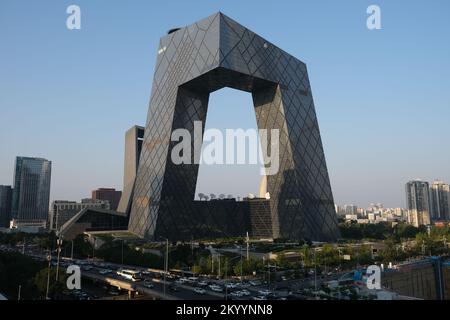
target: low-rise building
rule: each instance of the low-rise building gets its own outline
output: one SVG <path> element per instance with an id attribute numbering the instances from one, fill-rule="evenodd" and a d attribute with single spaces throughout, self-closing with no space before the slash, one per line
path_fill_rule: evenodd
<path id="1" fill-rule="evenodd" d="M 58 200 L 53 202 L 49 220 L 50 220 L 49 226 L 50 230 L 55 231 L 59 231 L 62 225 L 72 218 L 79 212 L 87 208 L 94 208 L 110 210 L 110 206 L 109 202 L 105 200 L 83 199 L 80 203 L 74 201 Z"/>

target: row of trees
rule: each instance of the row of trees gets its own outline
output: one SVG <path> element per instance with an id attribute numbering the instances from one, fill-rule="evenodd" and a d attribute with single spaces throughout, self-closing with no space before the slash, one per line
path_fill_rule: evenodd
<path id="1" fill-rule="evenodd" d="M 424 226 L 417 228 L 406 223 L 399 223 L 393 226 L 391 223 L 385 222 L 374 224 L 359 224 L 355 222 L 341 222 L 339 226 L 342 238 L 349 240 L 360 240 L 364 239 L 383 240 L 389 238 L 393 238 L 398 241 L 402 239 L 414 238 L 418 233 L 426 231 L 426 227 Z"/>

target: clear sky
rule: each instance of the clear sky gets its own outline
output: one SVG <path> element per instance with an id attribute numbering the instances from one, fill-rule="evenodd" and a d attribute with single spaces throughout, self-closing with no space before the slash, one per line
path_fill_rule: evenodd
<path id="1" fill-rule="evenodd" d="M 131 125 L 145 123 L 159 39 L 172 27 L 188 25 L 217 11 L 221 11 L 303 61 L 307 64 L 334 194 L 337 203 L 354 203 L 365 207 L 371 202 L 383 202 L 387 206 L 404 206 L 404 182 L 419 177 L 427 180 L 440 179 L 450 182 L 449 120 L 450 116 L 450 2 L 446 0 L 424 1 L 294 1 L 208 0 L 186 1 L 150 1 L 62 0 L 42 1 L 0 0 L 0 184 L 12 184 L 14 159 L 16 155 L 45 157 L 53 161 L 51 198 L 75 200 L 89 196 L 91 190 L 98 187 L 122 188 L 124 133 Z M 237 121 L 226 106 L 241 107 L 250 115 L 250 100 L 237 93 L 216 93 L 206 126 L 216 126 Z M 71 4 L 80 5 L 82 14 L 82 30 L 69 31 L 66 27 L 66 7 Z M 366 27 L 367 8 L 372 3 L 381 7 L 382 30 L 369 31 Z M 236 169 L 234 178 L 223 182 L 224 192 L 236 187 L 237 194 L 249 186 L 235 181 L 245 181 Z M 241 117 L 239 127 L 255 127 L 255 117 Z"/>

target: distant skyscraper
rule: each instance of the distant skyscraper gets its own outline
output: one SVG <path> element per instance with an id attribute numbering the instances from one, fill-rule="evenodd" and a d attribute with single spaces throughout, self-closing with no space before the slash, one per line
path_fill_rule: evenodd
<path id="1" fill-rule="evenodd" d="M 430 211 L 429 190 L 429 186 L 428 182 L 418 180 L 414 180 L 416 181 L 411 181 L 406 184 L 406 198 L 408 213 L 408 222 L 413 225 L 417 227 L 421 225 L 426 225 L 430 224 Z"/>
<path id="2" fill-rule="evenodd" d="M 12 190 L 11 186 L 6 186 L 0 185 L 0 227 L 9 227 L 9 224 L 11 216 L 12 191 Z"/>
<path id="3" fill-rule="evenodd" d="M 16 157 L 14 177 L 14 186 L 12 200 L 12 217 L 17 221 L 26 221 L 47 220 L 49 211 L 50 186 L 51 178 L 51 162 L 45 159 L 25 157 Z"/>
<path id="4" fill-rule="evenodd" d="M 356 215 L 357 213 L 357 209 L 359 208 L 355 205 L 345 205 L 344 208 L 345 214 L 350 215 Z"/>
<path id="5" fill-rule="evenodd" d="M 431 219 L 434 221 L 450 220 L 450 188 L 449 184 L 447 184 L 441 181 L 434 181 L 430 188 L 430 197 L 431 215 Z"/>
<path id="6" fill-rule="evenodd" d="M 109 201 L 110 205 L 110 210 L 117 210 L 117 209 L 122 193 L 121 191 L 117 191 L 113 188 L 99 188 L 99 189 L 92 191 L 92 199 L 97 200 L 105 200 Z"/>

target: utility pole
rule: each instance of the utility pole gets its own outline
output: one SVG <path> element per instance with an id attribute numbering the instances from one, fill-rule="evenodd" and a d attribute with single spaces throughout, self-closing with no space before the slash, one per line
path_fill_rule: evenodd
<path id="1" fill-rule="evenodd" d="M 59 275 L 59 270 L 60 256 L 62 241 L 62 239 L 58 238 L 57 241 L 57 263 L 56 278 L 56 282 L 58 281 Z"/>
<path id="2" fill-rule="evenodd" d="M 246 256 L 247 262 L 249 259 L 249 235 L 247 230 L 246 239 L 246 250 L 247 248 Z"/>
<path id="3" fill-rule="evenodd" d="M 73 260 L 73 252 L 74 246 L 74 242 L 72 239 L 71 244 L 71 260 Z"/>
<path id="4" fill-rule="evenodd" d="M 221 276 L 221 262 L 220 253 L 218 256 L 218 275 L 220 279 Z"/>
<path id="5" fill-rule="evenodd" d="M 162 238 L 161 236 L 161 239 L 165 239 L 166 247 L 165 257 L 164 262 L 164 276 L 163 281 L 164 279 L 163 290 L 165 299 L 167 299 L 166 290 L 166 282 L 168 270 L 168 266 L 169 250 L 169 239 L 167 238 Z"/>
<path id="6" fill-rule="evenodd" d="M 242 246 L 240 246 L 240 267 L 241 275 L 240 280 L 242 283 L 243 277 L 243 263 L 242 250 Z"/>
<path id="7" fill-rule="evenodd" d="M 51 252 L 49 249 L 49 253 L 47 257 L 48 263 L 48 272 L 47 281 L 46 296 L 46 300 L 49 300 L 49 290 L 50 276 L 51 260 L 52 260 L 51 257 Z"/>
<path id="8" fill-rule="evenodd" d="M 94 261 L 95 253 L 95 249 L 96 239 L 94 235 L 93 242 L 93 248 L 92 261 Z"/>
<path id="9" fill-rule="evenodd" d="M 226 257 L 225 264 L 226 262 L 225 269 L 225 300 L 227 300 L 228 296 L 228 283 L 227 278 L 228 264 L 228 260 Z"/>
<path id="10" fill-rule="evenodd" d="M 195 262 L 194 255 L 194 247 L 193 238 L 191 235 L 191 255 L 192 263 L 191 270 L 193 273 L 194 269 Z"/>
<path id="11" fill-rule="evenodd" d="M 18 301 L 20 301 L 21 297 L 21 285 L 19 285 L 18 290 Z"/>
<path id="12" fill-rule="evenodd" d="M 315 289 L 315 297 L 317 301 L 317 270 L 316 255 L 316 251 L 314 247 L 314 266 L 315 270 L 314 273 Z"/>
<path id="13" fill-rule="evenodd" d="M 164 294 L 166 297 L 167 300 L 166 291 L 166 279 L 168 271 L 168 267 L 169 251 L 169 241 L 170 240 L 166 239 L 166 261 L 164 282 Z"/>
<path id="14" fill-rule="evenodd" d="M 121 254 L 121 263 L 123 266 L 124 262 L 124 240 L 122 239 Z"/>

